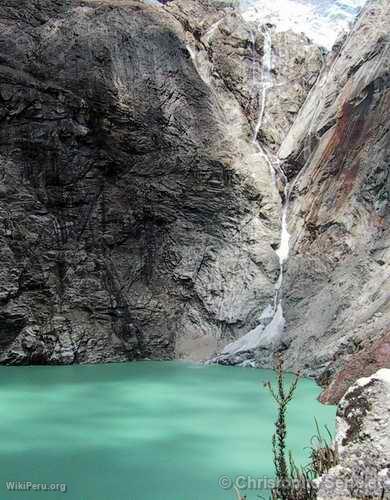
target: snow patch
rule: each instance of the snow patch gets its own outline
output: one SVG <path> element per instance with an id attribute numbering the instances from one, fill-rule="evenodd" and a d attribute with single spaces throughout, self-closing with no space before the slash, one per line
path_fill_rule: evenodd
<path id="1" fill-rule="evenodd" d="M 376 380 L 380 380 L 389 384 L 390 384 L 390 369 L 382 368 L 384 369 L 379 369 L 376 373 L 369 377 L 363 377 L 357 380 L 356 384 L 361 387 L 368 385 L 371 381 Z"/>
<path id="2" fill-rule="evenodd" d="M 241 0 L 240 7 L 245 19 L 251 21 L 274 24 L 279 32 L 291 30 L 297 33 L 303 33 L 320 46 L 330 49 L 341 32 L 349 30 L 351 24 L 359 11 L 365 4 L 367 0 Z"/>

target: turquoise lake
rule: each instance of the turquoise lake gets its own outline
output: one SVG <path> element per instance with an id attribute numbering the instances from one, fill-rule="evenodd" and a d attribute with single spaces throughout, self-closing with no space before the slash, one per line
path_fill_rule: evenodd
<path id="1" fill-rule="evenodd" d="M 233 478 L 240 476 L 256 478 L 273 477 L 273 469 L 271 440 L 276 412 L 275 406 L 263 382 L 276 380 L 273 371 L 231 367 L 194 365 L 178 362 L 148 362 L 84 366 L 32 367 L 0 367 L 0 499 L 54 500 L 227 500 L 235 498 L 234 490 L 219 487 L 219 477 Z M 310 380 L 302 379 L 288 413 L 289 430 L 288 443 L 298 462 L 305 463 L 311 438 L 315 433 L 315 416 L 322 427 L 326 425 L 333 430 L 336 408 L 322 405 L 316 400 L 320 389 Z M 29 481 L 35 483 L 66 484 L 68 491 L 8 491 L 6 482 Z M 249 490 L 247 500 L 258 499 L 261 491 Z"/>

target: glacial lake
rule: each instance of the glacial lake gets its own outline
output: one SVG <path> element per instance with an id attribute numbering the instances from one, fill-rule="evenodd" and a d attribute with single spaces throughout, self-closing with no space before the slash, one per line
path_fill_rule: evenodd
<path id="1" fill-rule="evenodd" d="M 146 362 L 122 364 L 82 366 L 0 367 L 0 499 L 10 500 L 19 498 L 29 500 L 235 500 L 234 490 L 219 487 L 219 478 L 228 487 L 228 478 L 245 477 L 258 478 L 273 477 L 273 469 L 271 440 L 276 412 L 275 406 L 263 382 L 276 380 L 273 371 L 219 366 L 205 366 L 176 362 Z M 324 426 L 334 429 L 336 408 L 322 405 L 316 400 L 320 389 L 310 380 L 302 379 L 288 413 L 289 428 L 288 445 L 299 462 L 305 463 L 311 438 L 315 433 L 314 416 Z M 6 482 L 19 482 L 67 484 L 67 491 L 8 491 Z M 262 491 L 252 490 L 247 492 L 248 500 L 257 499 Z"/>

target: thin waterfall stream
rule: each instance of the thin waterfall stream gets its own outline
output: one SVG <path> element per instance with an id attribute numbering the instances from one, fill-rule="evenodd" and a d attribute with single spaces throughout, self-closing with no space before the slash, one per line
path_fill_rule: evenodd
<path id="1" fill-rule="evenodd" d="M 257 107 L 257 118 L 253 128 L 252 143 L 261 157 L 269 168 L 275 188 L 277 189 L 278 181 L 283 184 L 280 243 L 276 253 L 279 259 L 279 275 L 275 285 L 273 303 L 267 305 L 261 313 L 259 325 L 243 336 L 225 347 L 221 354 L 211 360 L 210 363 L 236 362 L 231 358 L 238 354 L 253 350 L 261 346 L 267 346 L 280 340 L 285 330 L 285 321 L 281 298 L 285 265 L 288 258 L 290 235 L 288 231 L 288 218 L 289 190 L 288 179 L 280 166 L 278 158 L 266 150 L 259 138 L 259 134 L 262 128 L 267 105 L 268 90 L 273 86 L 272 69 L 272 28 L 267 25 L 259 25 L 251 31 L 252 55 L 252 69 L 251 73 L 253 94 Z M 188 45 L 187 47 L 196 68 L 205 83 L 210 84 L 198 64 L 196 53 Z M 256 49 L 256 38 L 260 32 L 263 38 L 263 51 L 260 63 Z M 224 19 L 219 19 L 209 29 L 204 36 L 209 38 Z M 252 361 L 244 360 L 245 364 L 253 365 Z"/>
<path id="2" fill-rule="evenodd" d="M 252 58 L 252 69 L 253 87 L 258 106 L 258 115 L 253 134 L 252 141 L 261 156 L 266 162 L 270 169 L 273 181 L 276 187 L 278 177 L 284 187 L 282 201 L 281 232 L 280 243 L 276 253 L 279 259 L 280 270 L 278 279 L 275 285 L 274 299 L 272 304 L 267 305 L 260 316 L 261 323 L 255 328 L 242 337 L 226 346 L 221 355 L 214 358 L 211 362 L 224 362 L 229 361 L 231 357 L 244 352 L 253 350 L 261 346 L 267 346 L 280 340 L 285 330 L 285 321 L 281 297 L 285 264 L 288 259 L 289 251 L 290 236 L 288 229 L 289 186 L 287 177 L 279 165 L 279 161 L 265 150 L 258 138 L 263 122 L 266 109 L 268 91 L 272 86 L 272 35 L 271 30 L 266 24 L 258 28 L 264 37 L 260 80 L 256 80 L 256 68 L 257 62 L 255 54 L 256 50 L 256 32 L 251 31 L 253 57 Z M 243 365 L 255 366 L 252 361 L 244 360 Z"/>
<path id="3" fill-rule="evenodd" d="M 272 38 L 270 30 L 266 27 L 262 30 L 264 37 L 264 43 L 263 48 L 264 52 L 262 62 L 262 72 L 261 76 L 260 87 L 256 93 L 258 101 L 260 101 L 259 106 L 259 112 L 253 136 L 253 143 L 260 145 L 257 139 L 257 137 L 262 125 L 266 106 L 267 94 L 268 89 L 272 86 L 272 76 L 271 72 L 272 68 Z M 254 31 L 251 32 L 252 40 L 252 46 L 253 60 L 252 64 L 253 86 L 254 89 L 258 88 L 255 79 L 255 69 L 256 59 L 254 55 L 256 48 L 256 37 Z"/>

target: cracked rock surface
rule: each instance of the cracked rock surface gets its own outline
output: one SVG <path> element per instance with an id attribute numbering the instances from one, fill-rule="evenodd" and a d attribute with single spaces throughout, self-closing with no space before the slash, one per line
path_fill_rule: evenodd
<path id="1" fill-rule="evenodd" d="M 95 362 L 178 357 L 204 359 L 229 340 L 243 334 L 257 325 L 262 309 L 272 300 L 274 283 L 278 273 L 278 262 L 273 248 L 279 237 L 280 200 L 268 164 L 251 142 L 254 114 L 245 114 L 245 107 L 251 105 L 251 95 L 241 96 L 240 83 L 225 84 L 229 76 L 228 60 L 216 61 L 215 65 L 224 69 L 224 78 L 217 76 L 209 83 L 202 76 L 203 66 L 191 57 L 188 44 L 199 43 L 207 66 L 214 62 L 209 43 L 194 29 L 202 25 L 195 12 L 183 17 L 173 12 L 174 4 L 164 9 L 129 0 L 95 1 L 36 1 L 4 0 L 0 6 L 0 361 L 7 364 Z M 238 16 L 230 11 L 217 43 L 226 43 L 228 29 L 239 32 L 231 50 L 233 61 L 239 61 L 243 76 L 252 67 L 249 31 Z M 321 62 L 318 58 L 318 67 L 301 65 L 299 92 L 303 95 Z M 199 1 L 199 14 L 211 5 Z M 317 54 L 315 47 L 307 52 L 313 61 Z M 179 11 L 186 2 L 177 1 Z M 228 12 L 215 10 L 217 17 Z"/>
<path id="2" fill-rule="evenodd" d="M 284 287 L 284 306 L 288 327 L 288 348 L 285 361 L 290 368 L 303 369 L 304 373 L 318 376 L 326 386 L 337 375 L 345 390 L 361 375 L 370 375 L 390 362 L 388 339 L 390 328 L 390 116 L 388 112 L 390 101 L 390 4 L 383 0 L 373 0 L 367 4 L 351 33 L 337 44 L 290 131 L 280 150 L 280 156 L 290 181 L 289 229 L 292 236 L 291 249 Z M 344 393 L 334 384 L 322 400 L 335 403 Z"/>
<path id="3" fill-rule="evenodd" d="M 335 442 L 339 456 L 339 464 L 318 480 L 318 500 L 325 500 L 332 499 L 337 500 L 365 498 L 382 498 L 386 499 L 390 497 L 390 369 L 381 369 L 370 377 L 359 379 L 347 392 L 339 404 L 337 416 L 337 430 Z"/>

